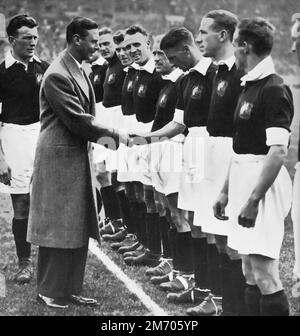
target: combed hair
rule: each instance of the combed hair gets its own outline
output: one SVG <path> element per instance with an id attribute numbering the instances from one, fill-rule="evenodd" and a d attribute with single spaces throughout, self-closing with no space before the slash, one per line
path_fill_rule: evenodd
<path id="1" fill-rule="evenodd" d="M 233 39 L 233 36 L 238 23 L 238 19 L 236 15 L 226 10 L 218 9 L 220 10 L 214 10 L 207 13 L 204 17 L 213 19 L 214 21 L 213 29 L 217 31 L 226 30 L 228 33 L 230 41 L 234 40 Z"/>
<path id="2" fill-rule="evenodd" d="M 35 19 L 27 14 L 20 14 L 11 18 L 7 26 L 6 31 L 8 36 L 16 36 L 17 34 L 18 29 L 19 29 L 24 26 L 28 27 L 29 28 L 33 28 L 38 27 L 38 25 Z"/>
<path id="3" fill-rule="evenodd" d="M 75 17 L 68 25 L 66 29 L 66 39 L 68 44 L 72 41 L 72 37 L 76 34 L 77 34 L 81 37 L 86 37 L 88 34 L 88 30 L 96 29 L 98 28 L 98 24 L 94 21 L 88 18 L 82 17 Z"/>
<path id="4" fill-rule="evenodd" d="M 239 32 L 238 41 L 239 44 L 246 42 L 252 45 L 254 53 L 259 56 L 263 56 L 267 55 L 271 53 L 273 47 L 274 39 L 275 28 L 270 22 L 265 19 L 260 17 L 250 18 L 242 19 L 239 24 L 238 27 Z"/>
<path id="5" fill-rule="evenodd" d="M 142 35 L 147 36 L 149 35 L 147 31 L 140 25 L 134 25 L 130 26 L 130 27 L 126 29 L 125 34 L 129 35 L 133 35 L 137 33 L 141 33 Z"/>
<path id="6" fill-rule="evenodd" d="M 113 35 L 113 39 L 114 43 L 118 45 L 119 44 L 124 41 L 124 39 L 125 35 L 123 30 L 119 30 Z"/>
<path id="7" fill-rule="evenodd" d="M 193 43 L 194 39 L 192 34 L 189 30 L 184 27 L 178 27 L 170 30 L 162 39 L 160 45 L 160 49 L 163 50 L 169 49 L 174 47 L 181 43 L 186 43 L 190 45 Z"/>
<path id="8" fill-rule="evenodd" d="M 113 35 L 113 30 L 111 28 L 107 27 L 104 27 L 100 29 L 99 32 L 99 36 L 100 36 L 104 35 L 109 34 Z"/>

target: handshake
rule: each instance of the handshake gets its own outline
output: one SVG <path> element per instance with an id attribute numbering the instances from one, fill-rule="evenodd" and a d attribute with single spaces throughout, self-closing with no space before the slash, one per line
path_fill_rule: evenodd
<path id="1" fill-rule="evenodd" d="M 128 133 L 122 130 L 117 130 L 119 131 L 115 131 L 116 135 L 114 138 L 116 142 L 116 150 L 120 145 L 121 143 L 128 147 L 131 147 L 137 145 L 145 145 L 150 143 L 154 140 L 147 134 L 142 134 Z"/>
<path id="2" fill-rule="evenodd" d="M 138 134 L 134 133 L 129 133 L 122 130 L 118 130 L 114 129 L 113 128 L 111 136 L 105 136 L 98 139 L 97 143 L 111 150 L 116 150 L 120 147 L 120 143 L 128 147 L 132 147 L 138 145 L 143 145 L 150 144 L 155 142 L 162 141 L 169 138 L 163 137 L 151 136 L 151 133 L 142 133 Z"/>

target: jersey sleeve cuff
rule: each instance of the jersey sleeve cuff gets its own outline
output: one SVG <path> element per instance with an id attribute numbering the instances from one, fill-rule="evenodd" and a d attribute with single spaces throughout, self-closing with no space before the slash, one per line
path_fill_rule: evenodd
<path id="1" fill-rule="evenodd" d="M 185 125 L 184 122 L 184 111 L 179 109 L 175 109 L 174 118 L 173 116 L 173 121 L 174 121 L 180 124 Z"/>
<path id="2" fill-rule="evenodd" d="M 287 130 L 283 128 L 279 127 L 273 127 L 266 129 L 266 136 L 267 140 L 266 142 L 267 146 L 277 145 L 281 145 L 288 146 L 290 137 L 290 132 Z"/>

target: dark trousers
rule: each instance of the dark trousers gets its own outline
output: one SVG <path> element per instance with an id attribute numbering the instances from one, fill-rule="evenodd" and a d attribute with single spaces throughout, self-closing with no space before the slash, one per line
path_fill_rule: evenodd
<path id="1" fill-rule="evenodd" d="M 57 248 L 39 247 L 37 271 L 37 283 L 38 293 L 45 296 L 53 298 L 63 298 L 73 294 L 76 295 L 80 294 L 82 288 L 88 249 L 88 245 L 84 246 L 85 247 L 74 249 L 63 249 Z"/>

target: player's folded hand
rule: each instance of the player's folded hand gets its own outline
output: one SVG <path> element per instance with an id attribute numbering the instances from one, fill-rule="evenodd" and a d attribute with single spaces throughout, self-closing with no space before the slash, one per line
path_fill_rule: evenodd
<path id="1" fill-rule="evenodd" d="M 11 170 L 9 166 L 8 165 L 5 160 L 0 160 L 0 182 L 6 185 L 10 185 L 11 179 Z"/>
<path id="2" fill-rule="evenodd" d="M 217 219 L 221 220 L 226 221 L 230 218 L 229 217 L 225 215 L 225 210 L 228 203 L 228 194 L 226 193 L 221 192 L 217 198 L 213 206 L 214 215 Z"/>
<path id="3" fill-rule="evenodd" d="M 249 199 L 242 209 L 238 217 L 238 224 L 244 227 L 248 228 L 252 228 L 255 226 L 255 222 L 257 217 L 259 206 L 259 202 Z"/>

